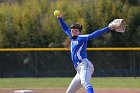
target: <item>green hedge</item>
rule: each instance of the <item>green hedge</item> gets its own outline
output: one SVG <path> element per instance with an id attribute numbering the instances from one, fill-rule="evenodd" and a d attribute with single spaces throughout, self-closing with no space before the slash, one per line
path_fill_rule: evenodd
<path id="1" fill-rule="evenodd" d="M 58 23 L 57 19 L 53 14 L 53 10 L 57 9 L 61 10 L 64 15 L 64 19 L 68 25 L 69 25 L 74 22 L 78 22 L 82 24 L 83 26 L 83 32 L 84 34 L 88 34 L 96 30 L 104 27 L 108 25 L 113 19 L 118 18 L 122 18 L 126 19 L 128 32 L 124 34 L 112 33 L 108 33 L 94 41 L 93 40 L 89 42 L 89 47 L 119 47 L 117 46 L 125 47 L 129 47 L 133 46 L 135 47 L 140 46 L 140 12 L 140 8 L 139 6 L 140 2 L 137 0 L 133 3 L 130 2 L 133 0 L 99 0 L 101 1 L 95 0 L 75 0 L 77 1 L 71 0 L 22 0 L 13 2 L 9 0 L 0 3 L 0 47 L 5 48 L 10 47 L 8 48 L 19 47 L 63 47 L 63 43 L 66 37 Z"/>

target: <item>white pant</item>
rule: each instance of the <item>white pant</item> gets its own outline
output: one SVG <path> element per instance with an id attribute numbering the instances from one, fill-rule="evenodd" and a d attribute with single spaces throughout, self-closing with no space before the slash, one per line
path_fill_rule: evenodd
<path id="1" fill-rule="evenodd" d="M 77 89 L 78 90 L 81 86 L 82 84 L 86 89 L 86 85 L 90 84 L 90 80 L 92 76 L 94 69 L 94 68 L 91 62 L 87 59 L 83 59 L 81 63 L 78 65 L 76 69 L 77 73 L 71 82 L 66 92 L 67 93 L 75 93 Z"/>

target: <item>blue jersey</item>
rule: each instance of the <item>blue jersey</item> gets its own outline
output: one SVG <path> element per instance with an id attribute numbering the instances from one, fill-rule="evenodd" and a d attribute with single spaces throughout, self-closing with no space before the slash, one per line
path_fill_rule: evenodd
<path id="1" fill-rule="evenodd" d="M 71 51 L 71 56 L 74 67 L 76 68 L 77 66 L 82 60 L 83 59 L 87 58 L 87 54 L 86 50 L 87 46 L 87 41 L 91 39 L 95 38 L 101 35 L 105 32 L 109 30 L 109 27 L 106 27 L 100 30 L 94 31 L 93 33 L 85 35 L 78 35 L 76 39 L 72 39 L 72 37 L 71 32 L 69 28 L 65 23 L 62 18 L 58 18 L 58 19 L 63 30 L 70 38 L 71 42 L 71 47 L 70 45 Z"/>

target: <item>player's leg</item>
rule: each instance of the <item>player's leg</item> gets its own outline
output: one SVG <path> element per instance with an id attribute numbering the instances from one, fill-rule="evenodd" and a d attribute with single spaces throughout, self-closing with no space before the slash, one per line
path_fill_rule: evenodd
<path id="1" fill-rule="evenodd" d="M 81 64 L 81 69 L 80 73 L 81 83 L 85 88 L 87 92 L 88 93 L 94 93 L 94 90 L 91 84 L 90 85 L 90 80 L 92 76 L 94 69 L 92 63 L 87 60 L 87 62 L 83 62 L 82 66 Z"/>
<path id="2" fill-rule="evenodd" d="M 81 84 L 80 75 L 77 73 L 71 82 L 66 92 L 67 93 L 75 93 L 75 91 L 79 89 L 81 86 Z"/>

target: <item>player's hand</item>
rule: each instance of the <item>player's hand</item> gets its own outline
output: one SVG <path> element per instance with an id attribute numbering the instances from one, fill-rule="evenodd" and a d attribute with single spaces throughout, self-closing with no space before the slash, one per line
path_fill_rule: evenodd
<path id="1" fill-rule="evenodd" d="M 58 18 L 62 18 L 62 13 L 60 11 L 60 14 L 56 17 Z"/>

